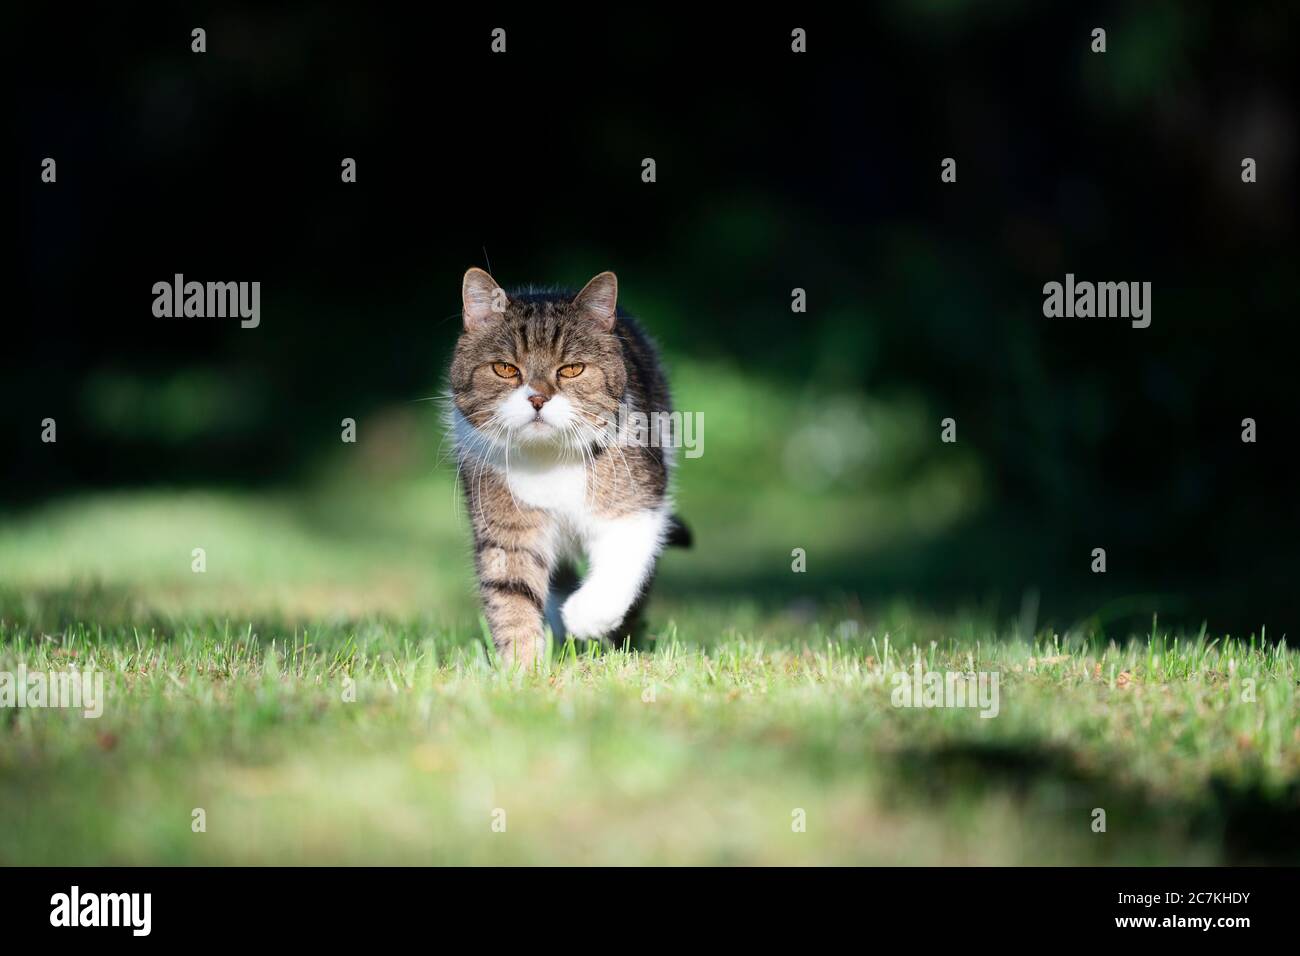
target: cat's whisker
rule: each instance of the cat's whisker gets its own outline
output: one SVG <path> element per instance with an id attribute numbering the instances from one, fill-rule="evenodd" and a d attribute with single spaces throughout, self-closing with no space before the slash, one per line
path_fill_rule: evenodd
<path id="1" fill-rule="evenodd" d="M 592 434 L 594 442 L 607 450 L 611 449 L 618 454 L 623 465 L 629 484 L 635 483 L 630 466 L 622 449 L 618 437 L 611 438 L 597 426 L 580 419 L 581 424 Z"/>
<path id="2" fill-rule="evenodd" d="M 581 457 L 585 481 L 588 486 L 586 492 L 589 497 L 600 497 L 602 490 L 599 473 L 594 458 L 579 432 L 576 422 L 570 420 L 568 427 L 574 438 L 574 447 Z"/>
<path id="3" fill-rule="evenodd" d="M 509 429 L 508 423 L 494 415 L 489 423 L 493 425 L 489 435 L 493 442 L 500 440 L 502 448 L 506 457 L 506 467 L 508 475 L 508 454 L 509 442 L 507 441 Z M 479 486 L 481 487 L 482 480 L 491 464 L 490 459 L 484 455 L 483 463 L 479 473 Z M 506 487 L 510 488 L 507 480 Z"/>
<path id="4" fill-rule="evenodd" d="M 510 481 L 509 442 L 504 443 L 504 466 L 505 486 L 514 505 L 517 514 L 522 517 L 522 511 L 516 498 Z"/>
<path id="5" fill-rule="evenodd" d="M 481 439 L 479 448 L 475 449 L 476 468 L 472 473 L 471 482 L 475 490 L 474 498 L 478 503 L 477 518 L 482 523 L 486 523 L 486 518 L 481 491 L 483 479 L 491 463 L 489 454 L 493 449 L 492 444 L 505 430 L 507 424 L 495 413 L 479 428 L 475 429 L 475 435 Z"/>
<path id="6" fill-rule="evenodd" d="M 593 493 L 598 497 L 604 489 L 601 484 L 600 470 L 593 452 L 588 441 L 582 431 L 582 423 L 575 418 L 571 423 L 572 432 L 575 440 L 575 446 L 582 457 L 585 471 Z"/>

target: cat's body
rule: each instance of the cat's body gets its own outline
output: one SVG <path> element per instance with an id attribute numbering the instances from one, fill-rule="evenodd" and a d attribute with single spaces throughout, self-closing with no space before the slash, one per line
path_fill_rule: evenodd
<path id="1" fill-rule="evenodd" d="M 531 666 L 542 648 L 544 621 L 560 636 L 622 639 L 631 628 L 665 543 L 687 543 L 687 531 L 672 515 L 668 493 L 674 441 L 669 418 L 653 442 L 633 441 L 620 425 L 629 409 L 648 416 L 671 411 L 669 391 L 653 345 L 632 319 L 617 308 L 617 281 L 611 272 L 599 275 L 578 294 L 530 291 L 507 296 L 485 271 L 471 268 L 463 282 L 464 326 L 451 366 L 452 422 L 461 479 L 472 526 L 481 596 L 494 643 L 503 660 Z M 587 576 L 575 590 L 574 562 L 583 557 L 589 564 Z"/>

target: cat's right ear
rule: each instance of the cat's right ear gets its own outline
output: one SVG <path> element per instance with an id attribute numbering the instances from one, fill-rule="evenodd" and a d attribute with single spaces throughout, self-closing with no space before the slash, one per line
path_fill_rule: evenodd
<path id="1" fill-rule="evenodd" d="M 606 332 L 612 330 L 616 321 L 618 282 L 614 272 L 606 271 L 601 273 L 589 281 L 573 301 L 573 305 L 579 312 L 593 320 L 599 328 Z"/>
<path id="2" fill-rule="evenodd" d="M 462 284 L 463 316 L 464 329 L 469 332 L 483 329 L 499 320 L 510 303 L 504 291 L 487 272 L 474 266 L 465 273 Z"/>

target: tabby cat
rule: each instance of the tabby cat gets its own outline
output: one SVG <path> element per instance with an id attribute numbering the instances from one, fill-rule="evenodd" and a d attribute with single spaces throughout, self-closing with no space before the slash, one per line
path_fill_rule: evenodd
<path id="1" fill-rule="evenodd" d="M 544 621 L 557 637 L 622 640 L 633 631 L 659 555 L 666 544 L 689 545 L 689 531 L 672 513 L 669 486 L 675 440 L 667 382 L 654 346 L 634 320 L 617 306 L 617 277 L 610 271 L 596 276 L 577 294 L 529 289 L 507 295 L 487 272 L 471 267 L 462 279 L 463 327 L 451 364 L 452 420 L 460 480 L 471 519 L 481 600 L 499 658 L 505 663 L 533 666 L 544 648 Z M 629 440 L 628 410 L 661 423 L 651 440 Z M 579 587 L 573 562 L 582 557 L 589 564 Z"/>

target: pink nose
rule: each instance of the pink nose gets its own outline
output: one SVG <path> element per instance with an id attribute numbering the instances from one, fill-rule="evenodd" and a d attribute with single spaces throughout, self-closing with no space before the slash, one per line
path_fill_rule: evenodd
<path id="1" fill-rule="evenodd" d="M 548 396 L 539 393 L 529 396 L 529 401 L 535 410 L 540 411 L 542 407 L 548 400 Z"/>

